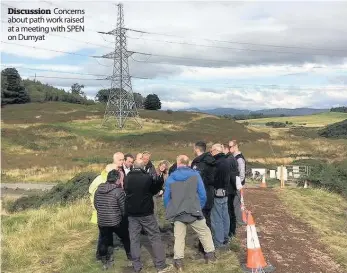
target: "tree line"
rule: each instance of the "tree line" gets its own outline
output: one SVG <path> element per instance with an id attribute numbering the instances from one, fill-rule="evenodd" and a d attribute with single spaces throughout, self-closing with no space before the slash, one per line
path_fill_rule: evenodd
<path id="1" fill-rule="evenodd" d="M 20 104 L 32 102 L 60 101 L 65 102 L 88 105 L 98 103 L 107 103 L 109 94 L 112 89 L 102 89 L 97 92 L 94 100 L 88 99 L 84 91 L 83 92 L 84 85 L 74 83 L 69 91 L 65 91 L 64 89 L 60 89 L 47 84 L 41 83 L 40 81 L 25 79 L 27 80 L 22 80 L 18 71 L 14 68 L 7 68 L 1 71 L 1 105 L 3 106 L 7 104 Z M 150 94 L 145 98 L 139 93 L 134 92 L 133 95 L 137 109 L 157 110 L 161 109 L 161 103 L 159 97 L 155 94 Z M 116 96 L 120 93 L 120 89 L 116 88 L 115 91 Z M 123 89 L 122 96 L 127 96 L 127 92 Z"/>
<path id="2" fill-rule="evenodd" d="M 331 108 L 330 111 L 333 112 L 338 112 L 347 113 L 347 106 L 341 106 L 343 107 L 339 107 Z"/>

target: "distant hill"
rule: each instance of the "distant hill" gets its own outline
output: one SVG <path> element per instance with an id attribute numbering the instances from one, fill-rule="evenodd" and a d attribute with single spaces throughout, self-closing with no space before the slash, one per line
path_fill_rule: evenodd
<path id="1" fill-rule="evenodd" d="M 265 109 L 252 111 L 250 110 L 244 110 L 232 108 L 223 108 L 207 109 L 203 110 L 196 108 L 192 108 L 188 109 L 181 110 L 183 111 L 190 111 L 206 113 L 214 115 L 230 115 L 234 116 L 239 115 L 247 115 L 251 113 L 259 114 L 263 114 L 265 116 L 279 116 L 283 115 L 288 116 L 297 116 L 310 115 L 319 113 L 328 112 L 331 110 L 327 109 L 323 109 L 305 108 L 297 108 L 293 109 L 283 108 Z"/>

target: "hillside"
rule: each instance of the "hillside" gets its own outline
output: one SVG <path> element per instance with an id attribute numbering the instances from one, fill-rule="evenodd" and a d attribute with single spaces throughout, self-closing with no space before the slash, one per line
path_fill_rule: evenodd
<path id="1" fill-rule="evenodd" d="M 143 128 L 137 130 L 134 122 L 129 122 L 128 127 L 121 131 L 116 128 L 114 120 L 107 123 L 106 127 L 100 128 L 104 112 L 103 105 L 99 104 L 87 106 L 56 102 L 48 103 L 33 103 L 22 105 L 10 105 L 5 107 L 2 112 L 2 162 L 3 174 L 2 178 L 6 181 L 31 181 L 35 182 L 42 181 L 46 182 L 69 179 L 78 172 L 84 170 L 99 170 L 102 166 L 110 161 L 113 153 L 119 151 L 135 153 L 145 150 L 150 150 L 153 154 L 153 160 L 167 159 L 173 161 L 179 153 L 185 153 L 192 156 L 192 144 L 199 140 L 204 140 L 209 143 L 220 142 L 226 142 L 232 137 L 244 142 L 243 150 L 253 157 L 262 157 L 272 155 L 269 149 L 256 144 L 258 140 L 268 139 L 268 135 L 264 133 L 251 131 L 244 126 L 231 120 L 202 114 L 183 112 L 149 111 L 140 111 L 140 118 Z"/>
<path id="2" fill-rule="evenodd" d="M 323 113 L 311 115 L 304 116 L 286 117 L 261 118 L 259 119 L 250 119 L 246 121 L 252 125 L 259 125 L 264 126 L 268 122 L 281 122 L 286 123 L 286 121 L 294 123 L 291 125 L 294 126 L 317 127 L 322 127 L 334 123 L 339 122 L 347 118 L 347 113 L 330 112 L 326 112 L 328 113 Z M 239 121 L 242 122 L 244 121 Z"/>
<path id="3" fill-rule="evenodd" d="M 215 142 L 220 142 L 224 143 L 231 139 L 238 139 L 241 143 L 241 148 L 250 165 L 274 167 L 280 164 L 290 164 L 293 160 L 305 157 L 325 158 L 331 160 L 337 160 L 347 156 L 347 143 L 342 139 L 331 140 L 319 137 L 317 130 L 313 127 L 312 138 L 307 129 L 303 132 L 255 126 L 245 126 L 232 120 L 200 113 L 140 110 L 140 121 L 143 127 L 139 130 L 133 122 L 128 123 L 127 128 L 120 130 L 116 129 L 114 120 L 107 123 L 105 127 L 101 127 L 105 106 L 101 104 L 89 105 L 81 105 L 59 102 L 48 102 L 46 103 L 31 103 L 23 105 L 8 105 L 2 111 L 2 178 L 4 182 L 45 182 L 66 181 L 76 174 L 82 171 L 99 171 L 106 163 L 110 162 L 113 153 L 119 151 L 135 153 L 145 150 L 151 150 L 155 162 L 164 159 L 173 162 L 179 153 L 185 153 L 193 157 L 192 149 L 193 143 L 199 140 L 205 140 L 210 145 Z M 342 120 L 344 113 L 326 113 L 316 115 L 290 118 L 298 125 L 305 123 L 309 126 L 316 126 Z M 326 151 L 322 152 L 323 147 L 330 147 Z M 266 122 L 261 119 L 253 122 Z"/>
<path id="4" fill-rule="evenodd" d="M 257 114 L 261 114 L 265 116 L 279 116 L 283 115 L 288 116 L 297 116 L 310 115 L 320 113 L 329 112 L 329 109 L 323 109 L 303 108 L 299 108 L 291 109 L 283 108 L 265 109 L 252 111 L 250 110 L 243 110 L 232 108 L 219 108 L 202 110 L 197 108 L 190 108 L 192 109 L 187 109 L 184 111 L 191 111 L 205 113 L 215 115 L 229 115 L 233 116 L 242 115 L 249 115 L 250 113 Z"/>

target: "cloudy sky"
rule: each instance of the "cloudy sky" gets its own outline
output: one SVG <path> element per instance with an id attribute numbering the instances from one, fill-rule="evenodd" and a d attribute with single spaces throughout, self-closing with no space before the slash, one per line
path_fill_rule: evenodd
<path id="1" fill-rule="evenodd" d="M 226 107 L 250 110 L 283 107 L 288 108 L 303 107 L 326 108 L 347 104 L 347 2 L 212 2 L 134 2 L 124 1 L 125 27 L 152 33 L 127 32 L 128 50 L 153 54 L 152 56 L 133 54 L 129 60 L 130 74 L 135 77 L 141 77 L 149 79 L 132 79 L 133 90 L 144 95 L 155 93 L 160 97 L 164 108 L 177 109 L 196 107 L 203 109 Z M 68 90 L 73 83 L 77 82 L 84 85 L 87 96 L 93 98 L 98 90 L 111 86 L 108 80 L 97 80 L 112 74 L 112 60 L 90 58 L 111 52 L 114 45 L 114 38 L 109 35 L 100 35 L 97 31 L 109 31 L 116 27 L 117 13 L 115 2 L 99 1 L 38 1 L 3 1 L 1 6 L 2 40 L 9 43 L 2 44 L 2 69 L 9 66 L 15 66 L 23 78 L 33 79 L 35 74 L 38 80 Z M 85 9 L 85 33 L 50 33 L 46 35 L 46 41 L 8 41 L 8 17 L 7 10 L 9 6 L 23 9 L 34 8 L 54 8 Z M 58 51 L 70 52 L 75 54 L 67 54 Z"/>

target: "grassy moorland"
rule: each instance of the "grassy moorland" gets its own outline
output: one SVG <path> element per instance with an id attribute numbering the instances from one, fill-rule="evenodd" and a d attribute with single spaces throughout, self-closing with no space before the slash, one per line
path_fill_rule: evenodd
<path id="1" fill-rule="evenodd" d="M 41 104 L 33 103 L 34 104 L 6 106 L 2 112 L 2 177 L 4 181 L 31 182 L 44 182 L 65 181 L 78 172 L 89 170 L 99 170 L 110 161 L 113 153 L 119 151 L 135 153 L 145 150 L 152 151 L 154 160 L 167 159 L 173 161 L 179 153 L 186 153 L 192 156 L 192 147 L 194 142 L 203 139 L 211 144 L 218 141 L 225 142 L 231 138 L 241 139 L 244 143 L 243 148 L 251 157 L 260 158 L 271 155 L 269 148 L 257 145 L 257 141 L 269 139 L 266 133 L 251 131 L 242 125 L 232 121 L 202 114 L 180 112 L 168 113 L 164 111 L 140 111 L 142 128 L 134 130 L 136 125 L 130 121 L 124 130 L 116 129 L 114 120 L 107 123 L 105 127 L 100 127 L 103 115 L 103 109 L 100 105 L 84 106 L 65 103 L 45 103 Z"/>
<path id="2" fill-rule="evenodd" d="M 263 127 L 245 126 L 231 120 L 199 113 L 155 111 L 140 111 L 140 121 L 143 127 L 138 130 L 133 122 L 129 122 L 124 130 L 120 130 L 115 127 L 115 121 L 109 121 L 104 128 L 100 126 L 104 111 L 103 105 L 92 105 L 88 106 L 57 102 L 49 103 L 33 103 L 22 105 L 9 105 L 2 109 L 2 180 L 6 182 L 49 182 L 66 181 L 81 171 L 100 171 L 105 164 L 111 161 L 112 154 L 117 151 L 136 153 L 145 150 L 150 150 L 153 154 L 154 161 L 165 159 L 173 161 L 179 153 L 185 153 L 192 156 L 192 144 L 198 140 L 204 140 L 211 144 L 215 142 L 226 142 L 230 139 L 237 139 L 242 143 L 241 148 L 248 161 L 268 165 L 287 164 L 298 158 L 313 157 L 324 157 L 330 159 L 336 159 L 347 156 L 347 140 L 332 140 L 318 137 L 315 131 L 308 132 L 290 129 L 275 129 Z M 309 120 L 319 115 L 304 117 Z M 330 118 L 330 122 L 336 121 Z"/>

